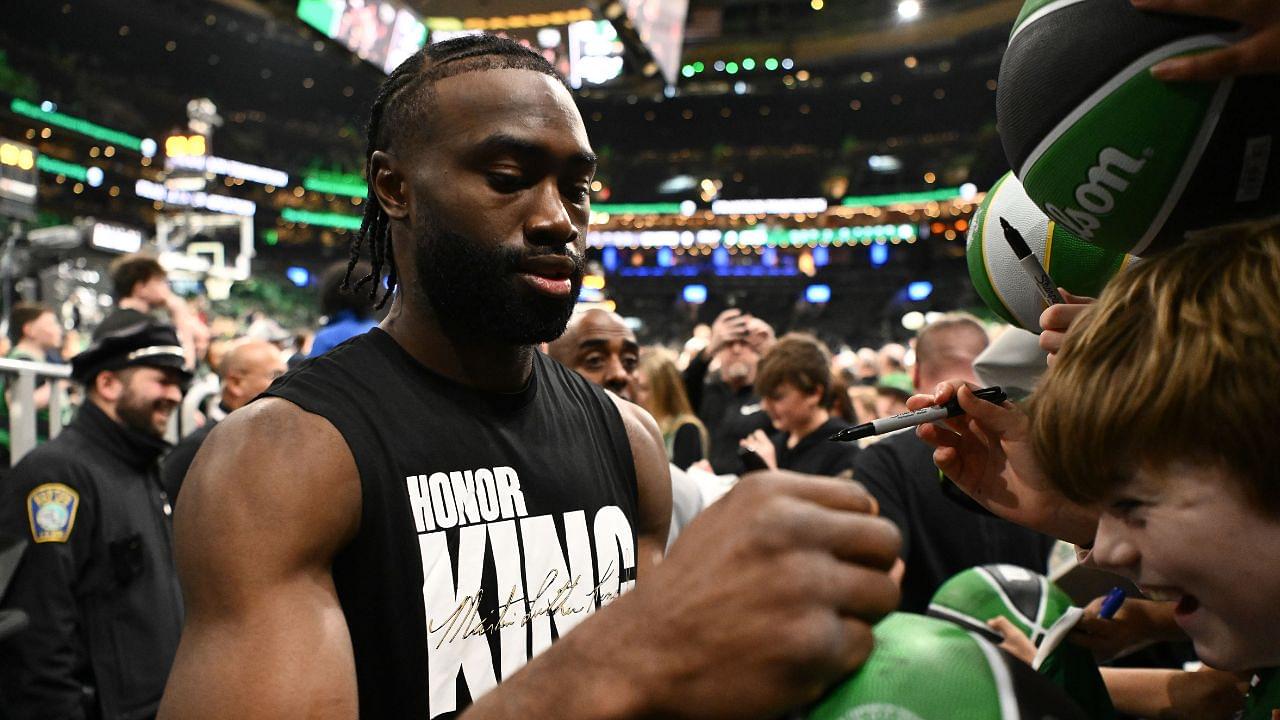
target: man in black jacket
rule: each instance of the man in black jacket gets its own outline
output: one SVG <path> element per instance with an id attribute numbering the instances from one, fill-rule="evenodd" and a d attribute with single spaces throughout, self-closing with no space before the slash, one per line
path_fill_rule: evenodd
<path id="1" fill-rule="evenodd" d="M 741 474 L 744 470 L 738 451 L 740 441 L 758 430 L 768 430 L 773 426 L 753 387 L 758 363 L 774 342 L 774 330 L 765 322 L 732 307 L 720 314 L 713 324 L 708 345 L 692 358 L 683 375 L 686 390 L 691 404 L 706 427 L 710 437 L 708 459 L 716 474 Z M 719 361 L 719 372 L 709 378 L 708 371 L 713 361 Z"/>
<path id="2" fill-rule="evenodd" d="M 146 718 L 155 714 L 178 643 L 182 620 L 182 601 L 172 553 L 170 505 L 159 481 L 157 460 L 168 446 L 162 435 L 190 377 L 175 330 L 147 321 L 104 336 L 72 360 L 72 377 L 85 386 L 88 399 L 73 422 L 56 438 L 32 451 L 13 469 L 0 496 L 0 536 L 32 540 L 0 608 L 22 610 L 30 616 L 30 627 L 0 644 L 0 707 L 16 718 Z"/>

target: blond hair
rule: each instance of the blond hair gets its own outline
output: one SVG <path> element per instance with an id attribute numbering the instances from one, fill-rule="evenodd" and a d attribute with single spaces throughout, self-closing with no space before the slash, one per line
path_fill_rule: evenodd
<path id="1" fill-rule="evenodd" d="M 1280 445 L 1272 436 L 1280 416 L 1280 384 L 1273 376 L 1280 368 L 1280 233 L 1273 227 L 1228 238 L 1191 241 L 1126 271 L 1109 283 L 1095 307 L 1069 332 L 1063 350 L 1030 403 L 1034 449 L 1051 482 L 1070 500 L 1095 503 L 1131 478 L 1138 468 L 1165 469 L 1173 462 L 1189 462 L 1225 468 L 1241 482 L 1248 496 L 1268 512 L 1280 515 L 1280 486 L 1276 481 Z"/>
<path id="2" fill-rule="evenodd" d="M 682 425 L 691 423 L 697 426 L 702 439 L 704 448 L 709 447 L 708 431 L 693 411 L 685 389 L 681 375 L 675 363 L 675 354 L 661 347 L 647 347 L 642 350 L 637 371 L 647 378 L 649 386 L 649 408 L 653 414 L 664 437 L 668 436 Z"/>

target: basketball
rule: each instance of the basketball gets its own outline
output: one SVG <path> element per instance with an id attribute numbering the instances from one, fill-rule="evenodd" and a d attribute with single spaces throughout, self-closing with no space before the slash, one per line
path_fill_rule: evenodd
<path id="1" fill-rule="evenodd" d="M 892 613 L 874 627 L 875 647 L 862 669 L 836 688 L 809 712 L 808 720 L 1006 720 L 1072 720 L 1086 717 L 1056 686 L 986 640 L 949 622 L 909 613 Z"/>
<path id="2" fill-rule="evenodd" d="M 1031 199 L 1053 220 L 1082 239 L 1114 251 L 1143 256 L 1179 242 L 1187 233 L 1280 212 L 1280 185 L 1274 136 L 1280 127 L 1280 75 L 1243 76 L 1216 82 L 1168 83 L 1156 80 L 1148 70 L 1163 59 L 1221 48 L 1230 43 L 1236 27 L 1224 21 L 1142 12 L 1125 0 L 1028 0 L 1015 22 L 1001 66 L 997 96 L 997 127 L 1007 158 Z"/>
<path id="3" fill-rule="evenodd" d="M 1034 282 L 1021 265 L 1004 235 L 1000 222 L 1002 217 L 1015 227 L 1057 285 L 1077 295 L 1096 296 L 1111 277 L 1132 261 L 1132 257 L 1091 244 L 1047 217 L 1029 197 L 1016 177 L 1010 172 L 999 180 L 986 196 L 973 218 L 967 237 L 966 255 L 970 277 L 975 289 L 988 308 L 1008 322 L 1035 333 L 1040 333 L 1039 317 L 1046 305 Z"/>
<path id="4" fill-rule="evenodd" d="M 993 564 L 973 568 L 958 573 L 943 584 L 934 595 L 928 609 L 929 616 L 952 622 L 965 629 L 998 642 L 1001 638 L 985 623 L 998 616 L 1005 617 L 1047 655 L 1038 669 L 1040 674 L 1062 689 L 1093 719 L 1115 718 L 1115 711 L 1095 662 L 1087 649 L 1062 640 L 1074 625 L 1079 615 L 1068 595 L 1043 575 L 1014 565 Z"/>

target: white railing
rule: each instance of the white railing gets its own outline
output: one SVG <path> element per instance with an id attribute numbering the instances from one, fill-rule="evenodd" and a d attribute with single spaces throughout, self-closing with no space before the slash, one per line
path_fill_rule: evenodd
<path id="1" fill-rule="evenodd" d="M 0 372 L 6 379 L 5 386 L 8 402 L 10 450 L 10 463 L 15 464 L 28 452 L 34 448 L 37 442 L 37 410 L 34 397 L 38 379 L 47 379 L 56 384 L 50 395 L 48 407 L 49 425 L 49 439 L 53 438 L 61 431 L 64 406 L 67 396 L 62 387 L 70 374 L 70 366 L 13 359 L 0 359 Z"/>
<path id="2" fill-rule="evenodd" d="M 37 445 L 37 411 L 33 394 L 39 381 L 46 379 L 56 383 L 48 404 L 49 426 L 48 440 L 54 438 L 62 430 L 68 395 L 66 391 L 70 375 L 70 366 L 39 362 L 0 358 L 0 377 L 4 378 L 4 388 L 8 395 L 10 451 L 10 466 L 14 465 Z M 194 384 L 185 395 L 179 410 L 171 415 L 165 438 L 172 444 L 195 431 L 199 426 L 200 415 L 207 414 L 207 406 L 220 395 L 220 387 L 216 379 Z"/>

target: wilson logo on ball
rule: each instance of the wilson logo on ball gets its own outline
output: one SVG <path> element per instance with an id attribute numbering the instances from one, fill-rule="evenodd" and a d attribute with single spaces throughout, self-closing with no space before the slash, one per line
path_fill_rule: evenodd
<path id="1" fill-rule="evenodd" d="M 1059 208 L 1051 203 L 1045 205 L 1045 213 L 1057 222 L 1083 238 L 1091 240 L 1101 223 L 1097 216 L 1110 213 L 1115 207 L 1115 193 L 1123 193 L 1129 188 L 1132 180 L 1143 168 L 1155 152 L 1149 147 L 1143 153 L 1145 159 L 1135 158 L 1115 147 L 1106 147 L 1099 154 L 1097 163 L 1087 171 L 1087 182 L 1076 187 L 1074 195 L 1078 207 Z"/>

